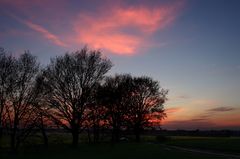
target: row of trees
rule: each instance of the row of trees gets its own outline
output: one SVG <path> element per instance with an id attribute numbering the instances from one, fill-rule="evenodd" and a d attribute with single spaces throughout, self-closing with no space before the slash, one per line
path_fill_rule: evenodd
<path id="1" fill-rule="evenodd" d="M 111 61 L 101 56 L 101 52 L 96 50 L 90 50 L 85 47 L 79 51 L 52 58 L 50 64 L 42 69 L 35 56 L 27 52 L 17 58 L 12 56 L 3 49 L 0 49 L 0 139 L 2 136 L 3 130 L 8 132 L 11 137 L 11 146 L 12 150 L 16 150 L 21 142 L 25 140 L 27 136 L 38 128 L 42 131 L 45 143 L 47 145 L 47 136 L 44 128 L 51 123 L 60 127 L 68 131 L 72 134 L 72 145 L 77 147 L 79 133 L 83 130 L 87 130 L 93 137 L 94 142 L 97 142 L 99 138 L 100 128 L 105 127 L 112 131 L 112 142 L 118 142 L 123 129 L 132 130 L 136 136 L 136 140 L 140 142 L 140 133 L 146 127 L 151 126 L 153 118 L 161 120 L 165 115 L 163 105 L 166 99 L 167 91 L 161 88 L 158 82 L 149 77 L 134 77 L 128 74 L 124 74 L 112 76 L 106 76 L 106 73 L 111 69 L 112 65 Z"/>

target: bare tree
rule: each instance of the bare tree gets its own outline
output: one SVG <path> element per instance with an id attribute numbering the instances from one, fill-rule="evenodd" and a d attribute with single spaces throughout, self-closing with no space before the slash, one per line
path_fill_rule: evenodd
<path id="1" fill-rule="evenodd" d="M 54 122 L 70 132 L 71 132 L 73 138 L 72 140 L 72 144 L 75 148 L 78 144 L 78 138 L 79 132 L 85 118 L 85 112 L 89 104 L 91 104 L 91 99 L 95 88 L 102 79 L 111 67 L 112 65 L 108 59 L 102 58 L 101 52 L 94 50 L 89 50 L 86 47 L 81 50 L 70 54 L 65 54 L 64 56 L 60 56 L 53 59 L 44 72 L 44 79 L 45 83 L 50 91 L 48 95 L 47 104 L 48 102 L 50 114 L 49 115 Z"/>
<path id="2" fill-rule="evenodd" d="M 88 133 L 89 140 L 90 142 L 93 141 L 93 143 L 98 143 L 100 139 L 101 128 L 102 130 L 106 125 L 106 119 L 107 121 L 106 114 L 106 108 L 101 105 L 96 104 L 92 104 L 91 106 L 90 104 L 87 110 L 87 117 L 85 122 L 86 122 L 87 129 Z M 93 140 L 91 140 L 91 133 L 93 137 Z"/>
<path id="3" fill-rule="evenodd" d="M 128 90 L 127 92 L 128 87 L 126 87 L 128 82 L 131 77 L 131 76 L 127 74 L 122 74 L 124 75 L 115 75 L 114 77 L 110 77 L 106 78 L 105 82 L 102 87 L 102 89 L 99 93 L 100 97 L 99 98 L 102 102 L 102 103 L 107 109 L 106 113 L 107 113 L 108 118 L 108 122 L 110 126 L 112 129 L 112 142 L 118 142 L 119 140 L 122 127 L 124 127 L 128 108 L 127 109 L 127 104 L 129 97 Z"/>
<path id="4" fill-rule="evenodd" d="M 28 135 L 30 134 L 33 127 L 38 116 L 34 113 L 36 112 L 33 104 L 37 94 L 34 93 L 33 86 L 35 82 L 35 78 L 39 69 L 39 65 L 35 57 L 28 52 L 23 53 L 16 61 L 12 69 L 14 70 L 14 75 L 11 81 L 11 88 L 9 92 L 9 97 L 8 102 L 6 106 L 8 117 L 8 121 L 10 129 L 11 141 L 11 150 L 16 151 L 20 143 L 25 140 Z"/>
<path id="5" fill-rule="evenodd" d="M 35 124 L 36 128 L 39 128 L 41 132 L 43 137 L 43 141 L 46 148 L 48 147 L 48 138 L 46 130 L 46 128 L 49 128 L 55 124 L 53 123 L 52 123 L 49 117 L 49 113 L 48 109 L 49 109 L 47 101 L 47 96 L 50 91 L 51 90 L 47 87 L 46 86 L 44 82 L 43 72 L 42 71 L 37 75 L 36 80 L 34 87 L 34 93 L 37 95 L 33 104 L 33 105 L 35 108 L 36 112 L 34 112 L 38 115 L 38 119 Z"/>
<path id="6" fill-rule="evenodd" d="M 86 117 L 87 117 L 84 123 L 85 126 L 87 131 L 88 135 L 89 142 L 98 143 L 100 139 L 101 132 L 108 126 L 107 121 L 107 109 L 101 102 L 102 99 L 100 99 L 98 98 L 101 92 L 101 85 L 99 85 L 99 86 L 95 88 L 94 93 L 92 100 L 92 103 L 88 105 L 86 112 Z"/>
<path id="7" fill-rule="evenodd" d="M 134 131 L 136 138 L 136 142 L 140 141 L 140 134 L 144 127 L 150 126 L 152 122 L 151 121 L 154 117 L 156 120 L 156 117 L 159 121 L 164 117 L 165 117 L 164 109 L 163 105 L 167 99 L 166 96 L 168 92 L 167 90 L 161 88 L 158 81 L 154 81 L 152 78 L 148 77 L 134 77 L 131 82 L 129 82 L 127 87 L 130 88 L 131 95 L 129 96 L 128 105 L 128 116 L 127 118 L 128 124 Z"/>
<path id="8" fill-rule="evenodd" d="M 1 141 L 3 130 L 3 128 L 7 126 L 7 118 L 6 105 L 9 97 L 9 93 L 11 90 L 11 86 L 13 79 L 14 75 L 14 68 L 13 68 L 16 61 L 13 57 L 6 52 L 3 48 L 0 48 L 0 139 Z"/>

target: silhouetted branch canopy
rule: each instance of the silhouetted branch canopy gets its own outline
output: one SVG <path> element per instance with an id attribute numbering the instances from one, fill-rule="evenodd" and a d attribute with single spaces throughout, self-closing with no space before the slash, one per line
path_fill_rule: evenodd
<path id="1" fill-rule="evenodd" d="M 112 63 L 107 59 L 102 57 L 101 51 L 90 50 L 86 47 L 81 50 L 71 53 L 67 53 L 64 55 L 53 58 L 48 66 L 44 71 L 43 74 L 45 85 L 51 90 L 48 96 L 48 102 L 53 110 L 57 108 L 58 112 L 54 114 L 59 117 L 59 120 L 63 120 L 69 123 L 69 125 L 74 124 L 79 125 L 82 121 L 85 109 L 88 104 L 91 103 L 91 100 L 94 90 L 101 81 L 103 80 L 104 76 L 109 70 L 112 66 Z"/>

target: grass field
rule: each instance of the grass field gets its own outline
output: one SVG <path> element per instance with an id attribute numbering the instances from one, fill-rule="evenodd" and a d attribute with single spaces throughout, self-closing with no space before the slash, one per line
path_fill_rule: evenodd
<path id="1" fill-rule="evenodd" d="M 86 137 L 81 138 L 82 143 L 80 143 L 78 148 L 72 149 L 70 145 L 71 140 L 70 136 L 61 134 L 51 134 L 49 138 L 50 144 L 47 150 L 41 143 L 41 137 L 33 137 L 28 140 L 19 150 L 18 154 L 13 154 L 9 153 L 6 149 L 7 145 L 7 138 L 2 144 L 2 146 L 5 141 L 5 148 L 4 145 L 0 151 L 0 159 L 42 159 L 46 158 L 57 159 L 67 159 L 65 158 L 74 159 L 78 158 L 83 159 L 146 159 L 150 158 L 171 159 L 175 158 L 192 159 L 216 159 L 227 158 L 222 156 L 189 152 L 184 151 L 176 149 L 172 149 L 169 145 L 174 145 L 183 147 L 198 148 L 208 150 L 217 150 L 226 152 L 231 153 L 235 153 L 240 152 L 240 138 L 233 138 L 197 137 L 171 137 L 171 139 L 163 143 L 157 143 L 154 136 L 147 136 L 143 137 L 143 142 L 139 143 L 129 142 L 120 143 L 112 145 L 110 143 L 92 144 L 83 143 Z"/>
<path id="2" fill-rule="evenodd" d="M 170 138 L 172 139 L 168 141 L 167 140 L 167 144 L 184 147 L 194 148 L 206 150 L 212 150 L 224 152 L 233 153 L 240 153 L 240 137 L 200 137 L 182 136 L 175 136 Z"/>
<path id="3" fill-rule="evenodd" d="M 72 159 L 76 158 L 89 159 L 110 159 L 114 158 L 119 159 L 137 159 L 156 158 L 160 158 L 169 159 L 175 158 L 198 159 L 219 159 L 220 157 L 210 155 L 206 155 L 190 153 L 180 151 L 176 150 L 170 150 L 161 145 L 143 143 L 139 144 L 135 143 L 123 143 L 112 146 L 114 145 L 106 144 L 93 145 L 85 144 L 80 144 L 77 149 L 72 149 L 67 145 L 51 145 L 48 150 L 40 147 L 30 147 L 23 149 L 16 155 L 12 155 L 5 152 L 1 152 L 1 159 L 11 159 L 15 158 L 20 159 L 42 159 L 46 158 L 57 159 L 65 159 L 67 158 Z"/>

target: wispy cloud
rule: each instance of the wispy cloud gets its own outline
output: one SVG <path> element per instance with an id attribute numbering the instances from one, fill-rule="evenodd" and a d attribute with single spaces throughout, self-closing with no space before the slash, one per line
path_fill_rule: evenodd
<path id="1" fill-rule="evenodd" d="M 177 101 L 182 100 L 190 100 L 191 98 L 191 96 L 185 95 L 177 95 L 172 97 L 169 99 L 171 100 Z"/>
<path id="2" fill-rule="evenodd" d="M 185 129 L 189 130 L 200 129 L 230 129 L 239 127 L 240 123 L 238 119 L 239 119 L 239 117 L 238 113 L 232 114 L 234 113 L 229 114 L 225 114 L 221 116 L 220 114 L 213 114 L 213 112 L 209 111 L 207 111 L 207 112 L 189 117 L 188 119 L 177 118 L 173 118 L 169 120 L 163 121 L 163 128 L 172 129 Z"/>
<path id="3" fill-rule="evenodd" d="M 184 109 L 181 107 L 171 107 L 173 108 L 168 108 L 165 110 L 166 114 L 170 114 L 182 111 Z"/>
<path id="4" fill-rule="evenodd" d="M 170 6 L 146 7 L 147 6 L 119 7 L 105 8 L 104 12 L 103 10 L 96 14 L 84 12 L 80 13 L 78 17 L 74 23 L 74 28 L 77 34 L 75 37 L 75 41 L 78 43 L 86 43 L 91 46 L 95 48 L 100 48 L 105 49 L 113 53 L 123 55 L 130 55 L 135 54 L 138 48 L 144 46 L 148 42 L 144 39 L 153 34 L 158 30 L 165 28 L 171 24 L 175 19 L 177 15 L 178 4 L 173 4 Z"/>
<path id="5" fill-rule="evenodd" d="M 58 36 L 52 33 L 42 26 L 38 24 L 36 24 L 29 20 L 27 20 L 20 18 L 13 14 L 8 12 L 6 12 L 6 14 L 19 22 L 25 25 L 29 28 L 41 34 L 42 36 L 50 41 L 55 44 L 62 47 L 67 47 L 67 44 L 62 41 Z"/>
<path id="6" fill-rule="evenodd" d="M 182 99 L 189 99 L 190 97 L 191 96 L 184 95 L 180 95 L 175 98 Z"/>
<path id="7" fill-rule="evenodd" d="M 232 111 L 236 109 L 232 107 L 214 107 L 216 108 L 208 109 L 208 111 L 215 112 L 223 112 Z"/>
<path id="8" fill-rule="evenodd" d="M 51 41 L 55 44 L 59 46 L 65 47 L 68 45 L 66 44 L 57 37 L 57 36 L 50 32 L 46 29 L 39 25 L 32 23 L 31 21 L 23 20 L 22 22 L 26 25 L 33 30 L 38 32 L 42 34 L 45 38 Z"/>
<path id="9" fill-rule="evenodd" d="M 163 128 L 170 129 L 183 129 L 187 130 L 202 129 L 209 129 L 216 128 L 216 124 L 215 124 L 210 121 L 203 119 L 190 119 L 188 120 L 181 120 L 171 121 L 164 123 Z"/>
<path id="10" fill-rule="evenodd" d="M 194 122 L 202 121 L 206 121 L 208 119 L 204 118 L 194 118 L 190 120 Z"/>

